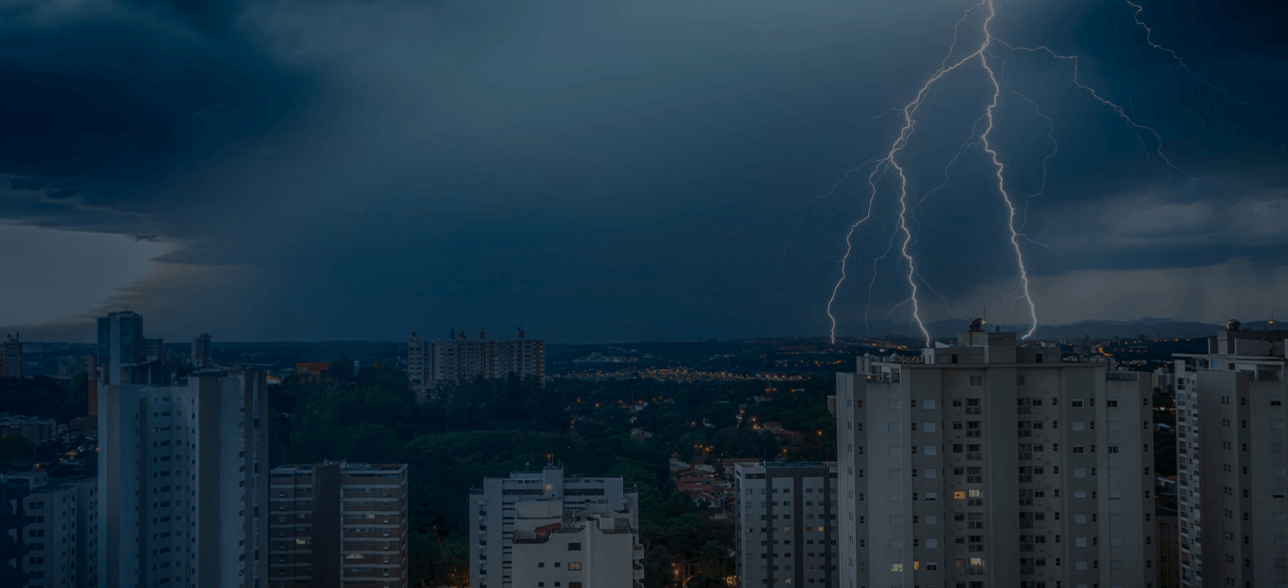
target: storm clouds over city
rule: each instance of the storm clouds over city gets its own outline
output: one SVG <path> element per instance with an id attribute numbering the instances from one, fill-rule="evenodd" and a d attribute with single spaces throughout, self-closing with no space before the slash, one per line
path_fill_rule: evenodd
<path id="1" fill-rule="evenodd" d="M 0 240 L 10 252 L 0 322 L 30 339 L 91 340 L 93 316 L 127 307 L 149 316 L 149 332 L 168 337 L 210 331 L 223 340 L 400 339 L 412 329 L 519 327 L 564 341 L 824 334 L 846 230 L 867 207 L 867 172 L 845 173 L 885 154 L 903 122 L 898 111 L 941 64 L 969 2 L 816 0 L 527 2 L 372 0 L 264 1 L 9 0 L 0 4 Z M 1152 2 L 1140 14 L 1160 48 L 1152 47 L 1126 2 L 1020 1 L 1000 5 L 992 33 L 1007 43 L 1080 55 L 1078 79 L 1162 138 L 1159 142 L 1075 85 L 1071 62 L 999 46 L 991 54 L 1005 76 L 993 139 L 1024 211 L 1021 240 L 1041 323 L 1154 316 L 1203 321 L 1265 318 L 1288 285 L 1285 248 L 1288 52 L 1276 15 L 1254 2 Z M 974 316 L 985 306 L 996 321 L 1024 322 L 1003 207 L 977 136 L 991 90 L 979 67 L 963 66 L 931 89 L 901 161 L 908 173 L 923 312 L 928 320 Z M 863 318 L 906 324 L 908 287 L 898 256 L 886 255 L 896 213 L 886 176 L 870 222 L 855 233 L 850 279 L 839 289 L 836 306 L 842 334 L 864 334 Z M 962 47 L 979 45 L 977 20 L 959 29 Z"/>

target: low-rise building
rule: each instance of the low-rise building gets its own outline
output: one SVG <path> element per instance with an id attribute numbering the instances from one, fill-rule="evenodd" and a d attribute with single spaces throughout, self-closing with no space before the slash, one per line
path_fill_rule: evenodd
<path id="1" fill-rule="evenodd" d="M 509 478 L 487 478 L 482 487 L 472 489 L 470 497 L 470 531 L 471 588 L 502 588 L 539 586 L 573 588 L 616 587 L 640 588 L 643 578 L 643 548 L 638 537 L 638 493 L 624 485 L 622 478 L 599 478 L 565 477 L 561 466 L 549 466 L 540 472 L 512 473 Z"/>

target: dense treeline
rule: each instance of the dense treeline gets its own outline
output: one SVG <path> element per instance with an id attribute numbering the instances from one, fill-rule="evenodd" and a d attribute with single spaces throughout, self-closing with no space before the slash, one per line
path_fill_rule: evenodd
<path id="1" fill-rule="evenodd" d="M 647 587 L 716 585 L 733 572 L 731 528 L 703 517 L 686 497 L 675 493 L 669 482 L 668 459 L 674 456 L 687 461 L 694 456 L 775 459 L 834 459 L 834 426 L 824 402 L 830 383 L 810 384 L 805 393 L 767 392 L 765 383 L 679 383 L 642 380 L 595 382 L 554 379 L 543 386 L 533 380 L 478 381 L 439 390 L 428 403 L 418 406 L 402 371 L 368 366 L 355 376 L 340 373 L 322 382 L 304 385 L 290 380 L 270 389 L 274 463 L 310 462 L 324 458 L 371 462 L 408 462 L 411 466 L 412 573 L 416 585 L 462 585 L 468 569 L 467 500 L 469 490 L 487 477 L 505 476 L 512 471 L 541 468 L 549 459 L 562 464 L 569 473 L 590 476 L 621 476 L 640 493 L 640 524 L 647 551 Z M 811 432 L 793 443 L 754 431 L 754 424 L 777 420 L 791 430 Z M 635 427 L 653 435 L 638 442 L 630 436 Z M 740 404 L 750 404 L 740 425 L 738 421 Z M 643 402 L 650 403 L 640 411 L 629 408 Z M 770 396 L 758 404 L 754 396 Z M 344 359 L 332 365 L 352 365 Z"/>
<path id="2" fill-rule="evenodd" d="M 25 416 L 35 416 L 46 419 L 52 418 L 64 423 L 71 419 L 88 414 L 88 375 L 82 371 L 66 384 L 46 376 L 37 376 L 29 378 L 10 378 L 0 377 L 0 413 Z"/>

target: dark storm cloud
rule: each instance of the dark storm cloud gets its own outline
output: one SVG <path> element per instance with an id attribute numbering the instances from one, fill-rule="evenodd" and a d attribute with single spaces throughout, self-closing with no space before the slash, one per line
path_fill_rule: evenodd
<path id="1" fill-rule="evenodd" d="M 850 167 L 880 152 L 897 127 L 897 117 L 872 117 L 903 102 L 939 61 L 965 2 L 777 1 L 516 3 L 477 1 L 68 1 L 61 10 L 35 1 L 0 9 L 0 71 L 12 89 L 0 95 L 0 173 L 8 180 L 0 215 L 11 221 L 45 227 L 145 236 L 184 246 L 163 255 L 160 271 L 108 300 L 148 314 L 150 328 L 182 335 L 223 326 L 222 338 L 396 338 L 408 331 L 480 325 L 580 340 L 819 332 L 845 227 L 863 212 L 864 182 L 845 183 L 833 197 L 804 209 Z M 1008 40 L 1086 54 L 1083 76 L 1163 135 L 1168 153 L 1198 181 L 1169 171 L 1116 116 L 1070 86 L 1068 66 L 1006 53 L 1008 82 L 1054 120 L 1051 130 L 1022 99 L 1007 93 L 998 130 L 1018 195 L 1037 192 L 1050 131 L 1060 143 L 1043 194 L 1028 200 L 1028 237 L 1059 252 L 1024 241 L 1035 275 L 1046 281 L 1093 274 L 1104 285 L 1133 272 L 1248 260 L 1223 276 L 1271 262 L 1269 252 L 1283 244 L 1265 220 L 1248 221 L 1244 209 L 1274 215 L 1283 201 L 1284 127 L 1276 109 L 1241 106 L 1187 77 L 1145 45 L 1125 3 L 1029 2 L 1011 5 L 998 23 Z M 1015 274 L 1001 226 L 1003 212 L 977 147 L 967 150 L 944 178 L 943 167 L 967 139 L 986 97 L 978 72 L 963 71 L 934 92 L 909 153 L 921 276 L 945 297 L 972 308 Z M 1186 44 L 1193 69 L 1248 102 L 1284 89 L 1284 47 L 1260 41 L 1269 32 L 1209 3 L 1182 8 L 1146 6 L 1161 21 L 1180 23 L 1157 38 Z M 846 314 L 860 316 L 871 266 L 889 240 L 894 208 L 883 199 L 874 222 L 856 237 L 856 278 L 842 292 Z M 879 314 L 903 297 L 895 256 L 885 256 L 874 293 Z"/>

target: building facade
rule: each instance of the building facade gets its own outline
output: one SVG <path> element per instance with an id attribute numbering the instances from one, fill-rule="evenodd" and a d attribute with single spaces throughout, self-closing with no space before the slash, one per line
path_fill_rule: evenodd
<path id="1" fill-rule="evenodd" d="M 488 478 L 470 493 L 470 540 L 470 588 L 501 588 L 539 586 L 561 586 L 565 588 L 624 587 L 641 587 L 643 578 L 643 551 L 638 532 L 638 495 L 618 478 L 565 477 L 562 467 L 548 465 L 542 472 L 513 473 L 507 478 Z"/>
<path id="2" fill-rule="evenodd" d="M 739 463 L 734 466 L 738 497 L 737 532 L 738 585 L 743 588 L 784 585 L 829 587 L 837 585 L 837 463 Z"/>
<path id="3" fill-rule="evenodd" d="M 1233 320 L 1227 329 L 1209 341 L 1208 354 L 1180 355 L 1174 367 L 1177 419 L 1177 494 L 1179 525 L 1181 586 L 1288 587 L 1288 507 L 1285 452 L 1288 441 L 1285 426 L 1285 347 L 1288 342 L 1288 331 L 1245 331 Z"/>
<path id="4" fill-rule="evenodd" d="M 25 508 L 29 521 L 26 531 L 26 572 L 28 579 L 27 588 L 49 588 L 92 587 L 98 585 L 97 569 L 98 565 L 96 536 L 97 530 L 96 479 L 87 478 L 67 481 L 59 480 L 33 488 L 25 500 Z"/>
<path id="5" fill-rule="evenodd" d="M 190 361 L 193 367 L 197 369 L 205 369 L 213 366 L 213 359 L 211 347 L 211 337 L 208 333 L 204 333 L 193 338 Z"/>
<path id="6" fill-rule="evenodd" d="M 30 483 L 24 479 L 7 478 L 0 475 L 0 586 L 18 588 L 27 586 L 27 575 L 25 567 L 28 550 L 24 539 L 29 521 L 25 509 L 25 498 L 30 494 Z"/>
<path id="7" fill-rule="evenodd" d="M 839 586 L 843 588 L 906 586 L 1058 588 L 1155 588 L 1157 580 L 1152 463 L 1152 411 L 1149 380 L 1134 373 L 1111 372 L 1104 363 L 1061 363 L 1058 347 L 1018 347 L 1015 333 L 983 332 L 980 320 L 952 346 L 925 350 L 920 358 L 860 359 L 858 372 L 838 374 L 836 407 L 838 416 Z"/>
<path id="8" fill-rule="evenodd" d="M 99 501 L 100 585 L 109 588 L 140 586 L 253 588 L 267 585 L 267 566 L 267 510 L 268 406 L 264 372 L 249 371 L 195 376 L 170 386 L 108 385 L 99 387 Z"/>
<path id="9" fill-rule="evenodd" d="M 379 588 L 407 588 L 409 584 L 409 539 L 407 490 L 408 478 L 407 464 L 354 464 L 343 462 L 326 462 L 310 465 L 288 465 L 274 468 L 270 475 L 269 584 L 272 588 L 340 588 L 346 586 L 373 586 Z"/>
<path id="10" fill-rule="evenodd" d="M 408 377 L 413 389 L 433 388 L 439 384 L 470 381 L 476 378 L 491 379 L 502 379 L 515 375 L 521 378 L 535 377 L 543 383 L 545 374 L 544 340 L 526 338 L 524 331 L 519 331 L 517 339 L 488 340 L 482 331 L 478 339 L 468 339 L 463 331 L 458 336 L 453 329 L 453 338 L 431 341 L 426 341 L 413 332 L 408 343 Z"/>

